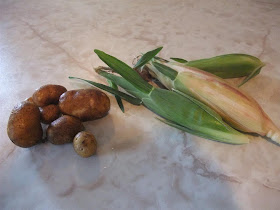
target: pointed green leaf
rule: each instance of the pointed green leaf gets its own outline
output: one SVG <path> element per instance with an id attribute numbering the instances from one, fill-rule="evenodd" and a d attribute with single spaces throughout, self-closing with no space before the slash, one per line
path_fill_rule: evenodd
<path id="1" fill-rule="evenodd" d="M 238 54 L 234 53 L 236 54 L 228 54 L 216 56 L 215 57 L 196 60 L 189 61 L 189 62 L 184 64 L 184 65 L 197 68 L 206 71 L 222 78 L 235 78 L 247 76 L 249 75 L 259 67 L 264 65 L 261 61 L 261 60 L 256 57 L 250 55 L 244 54 Z"/>
<path id="2" fill-rule="evenodd" d="M 104 62 L 111 68 L 134 86 L 141 91 L 145 93 L 149 93 L 152 89 L 152 86 L 143 79 L 141 77 L 138 73 L 126 64 L 125 63 L 110 55 L 106 54 L 106 53 L 96 49 L 93 51 L 98 55 L 100 59 Z"/>
<path id="3" fill-rule="evenodd" d="M 124 108 L 121 98 L 117 95 L 115 95 L 115 97 L 119 107 L 124 114 Z M 108 79 L 107 81 L 108 81 L 109 86 L 116 90 L 118 90 L 118 87 L 115 83 Z"/>
<path id="4" fill-rule="evenodd" d="M 163 47 L 158 47 L 160 48 L 155 49 L 144 54 L 138 61 L 135 65 L 134 68 L 138 68 L 143 66 L 147 63 L 159 53 Z"/>
<path id="5" fill-rule="evenodd" d="M 98 74 L 110 80 L 116 84 L 117 86 L 121 87 L 126 90 L 126 91 L 134 96 L 139 99 L 143 99 L 142 98 L 147 96 L 148 95 L 142 92 L 136 88 L 130 83 L 123 78 L 107 72 L 108 71 L 103 71 L 100 69 L 101 70 L 97 71 Z"/>
<path id="6" fill-rule="evenodd" d="M 177 62 L 182 63 L 187 63 L 188 61 L 184 59 L 180 58 L 175 58 L 171 57 L 173 58 L 169 58 Z"/>
<path id="7" fill-rule="evenodd" d="M 108 92 L 112 94 L 117 95 L 128 102 L 134 105 L 141 105 L 142 101 L 140 99 L 136 98 L 133 97 L 127 94 L 120 91 L 116 90 L 115 89 L 102 84 L 98 83 L 88 80 L 83 79 L 76 77 L 69 77 L 69 79 L 75 79 L 83 81 L 92 85 Z"/>
<path id="8" fill-rule="evenodd" d="M 256 76 L 260 73 L 261 69 L 263 66 L 262 66 L 258 68 L 257 68 L 249 75 L 237 86 L 240 87 L 250 80 Z"/>

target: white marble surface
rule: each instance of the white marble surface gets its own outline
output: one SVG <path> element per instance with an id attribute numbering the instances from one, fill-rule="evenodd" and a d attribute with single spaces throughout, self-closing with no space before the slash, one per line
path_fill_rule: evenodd
<path id="1" fill-rule="evenodd" d="M 160 56 L 167 58 L 171 56 L 195 59 L 228 53 L 239 52 L 257 56 L 267 63 L 260 75 L 241 88 L 254 97 L 278 126 L 280 125 L 280 2 L 276 0 L 251 1 L 247 0 L 228 1 L 186 0 L 138 0 L 134 1 L 124 0 L 71 0 L 41 1 L 33 0 L 0 0 L 0 138 L 0 209 L 149 209 L 177 209 L 280 209 L 280 148 L 257 136 L 248 146 L 234 146 L 213 142 L 187 134 L 166 126 L 154 119 L 155 115 L 141 107 L 136 107 L 125 103 L 126 112 L 122 115 L 111 95 L 112 107 L 109 115 L 101 120 L 86 123 L 86 128 L 97 136 L 99 146 L 97 155 L 87 159 L 83 159 L 76 155 L 71 145 L 56 146 L 49 143 L 43 144 L 27 149 L 16 147 L 7 137 L 6 126 L 10 111 L 16 103 L 30 96 L 36 88 L 48 83 L 62 84 L 71 90 L 82 86 L 77 83 L 69 81 L 67 77 L 71 75 L 103 82 L 93 71 L 91 67 L 103 64 L 92 51 L 97 48 L 114 55 L 130 64 L 133 58 L 141 53 L 161 45 L 165 47 Z"/>

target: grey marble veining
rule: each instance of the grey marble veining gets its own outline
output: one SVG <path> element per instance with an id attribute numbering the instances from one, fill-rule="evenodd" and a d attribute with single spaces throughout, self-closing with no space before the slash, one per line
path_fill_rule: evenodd
<path id="1" fill-rule="evenodd" d="M 124 115 L 118 108 L 113 96 L 109 96 L 112 103 L 110 114 L 103 119 L 85 123 L 86 128 L 96 136 L 99 146 L 96 156 L 86 159 L 81 158 L 75 153 L 71 144 L 58 146 L 47 143 L 27 149 L 17 147 L 7 138 L 6 127 L 10 112 L 15 104 L 30 96 L 36 88 L 48 83 L 61 84 L 70 90 L 88 86 L 68 80 L 68 76 L 77 76 L 102 82 L 106 82 L 94 73 L 93 67 L 103 64 L 94 53 L 93 49 L 99 49 L 116 56 L 129 64 L 138 55 L 159 46 L 165 46 L 159 56 L 166 57 L 182 57 L 191 60 L 229 53 L 248 53 L 259 57 L 267 64 L 259 75 L 241 88 L 255 98 L 275 123 L 280 127 L 280 35 L 280 4 L 278 0 L 247 1 L 165 0 L 138 0 L 134 1 L 122 0 L 45 1 L 25 0 L 0 0 L 0 117 L 0 209 L 150 209 L 179 209 L 279 209 L 280 183 L 279 179 L 280 167 L 280 148 L 260 137 L 255 137 L 249 145 L 234 146 L 213 142 L 184 133 L 163 124 L 155 119 L 155 115 L 144 108 L 134 106 L 124 103 L 126 111 Z M 237 84 L 240 79 L 230 81 Z"/>

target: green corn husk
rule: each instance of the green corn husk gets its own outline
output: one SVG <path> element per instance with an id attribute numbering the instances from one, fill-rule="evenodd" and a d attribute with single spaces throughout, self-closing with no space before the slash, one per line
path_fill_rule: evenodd
<path id="1" fill-rule="evenodd" d="M 124 107 L 122 102 L 121 97 L 120 97 L 117 95 L 115 95 L 115 98 L 117 102 L 119 107 L 124 114 Z M 114 89 L 118 90 L 118 86 L 113 82 L 111 80 L 107 80 L 110 87 Z"/>
<path id="2" fill-rule="evenodd" d="M 260 135 L 269 137 L 273 141 L 279 144 L 280 142 L 280 131 L 269 118 L 255 100 L 237 88 L 232 86 L 222 79 L 212 74 L 198 69 L 180 64 L 167 63 L 156 59 L 146 64 L 150 71 L 155 75 L 157 79 L 169 89 L 175 89 L 193 97 L 215 110 L 225 121 L 235 128 L 245 132 L 256 133 Z"/>
<path id="3" fill-rule="evenodd" d="M 261 60 L 256 57 L 250 55 L 244 54 L 227 54 L 223 55 L 217 56 L 211 58 L 201 59 L 197 60 L 189 61 L 179 58 L 170 58 L 177 62 L 181 63 L 186 66 L 193 67 L 203 70 L 225 79 L 230 78 L 237 78 L 246 76 L 246 77 L 239 86 L 244 84 L 251 79 L 260 73 L 261 69 L 265 64 Z"/>
<path id="4" fill-rule="evenodd" d="M 99 57 L 103 61 L 116 72 L 122 76 L 121 77 L 99 70 L 98 73 L 102 76 L 110 80 L 127 91 L 128 93 L 141 100 L 143 105 L 164 119 L 162 121 L 181 130 L 186 131 L 195 135 L 214 140 L 226 143 L 235 144 L 243 144 L 249 142 L 249 136 L 241 133 L 226 124 L 217 113 L 195 99 L 189 96 L 184 96 L 184 94 L 153 87 L 141 78 L 132 68 L 115 58 L 99 50 L 94 50 Z M 85 81 L 87 82 L 96 86 L 95 82 Z M 114 94 L 117 92 L 114 89 Z M 108 91 L 108 86 L 106 90 Z"/>

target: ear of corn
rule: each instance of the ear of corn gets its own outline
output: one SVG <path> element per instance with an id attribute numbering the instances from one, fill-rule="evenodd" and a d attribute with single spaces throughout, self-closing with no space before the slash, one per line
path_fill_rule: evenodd
<path id="1" fill-rule="evenodd" d="M 240 90 L 232 86 L 222 79 L 212 74 L 192 67 L 188 67 L 181 64 L 175 65 L 171 63 L 163 63 L 158 60 L 157 61 L 148 63 L 147 66 L 168 89 L 172 89 L 173 88 L 179 91 L 196 98 L 197 99 L 206 104 L 218 113 L 224 120 L 235 128 L 242 131 L 256 133 L 271 138 L 274 142 L 280 143 L 280 131 L 264 112 L 258 103 L 253 99 Z M 179 73 L 174 80 L 169 74 L 164 73 L 170 69 Z"/>
<path id="2" fill-rule="evenodd" d="M 152 87 L 146 82 L 147 87 L 144 87 L 144 83 L 142 81 L 140 76 L 131 68 L 117 59 L 98 50 L 94 50 L 101 59 L 116 72 L 120 74 L 122 77 L 118 76 L 99 70 L 98 73 L 111 81 L 142 101 L 143 105 L 164 119 L 171 125 L 185 131 L 191 131 L 193 134 L 218 141 L 234 144 L 243 144 L 249 142 L 249 136 L 241 133 L 237 131 L 222 121 L 219 115 L 210 109 L 204 109 L 205 105 L 202 106 L 202 103 L 198 103 L 195 99 L 191 100 L 189 98 L 175 92 L 163 89 Z M 131 73 L 128 74 L 128 71 L 135 72 L 139 78 Z M 96 83 L 90 81 L 86 81 L 91 84 L 96 86 Z M 99 86 L 102 89 L 109 91 L 101 86 Z M 109 90 L 112 92 L 115 94 L 117 92 Z M 137 85 L 141 83 L 141 85 Z"/>

